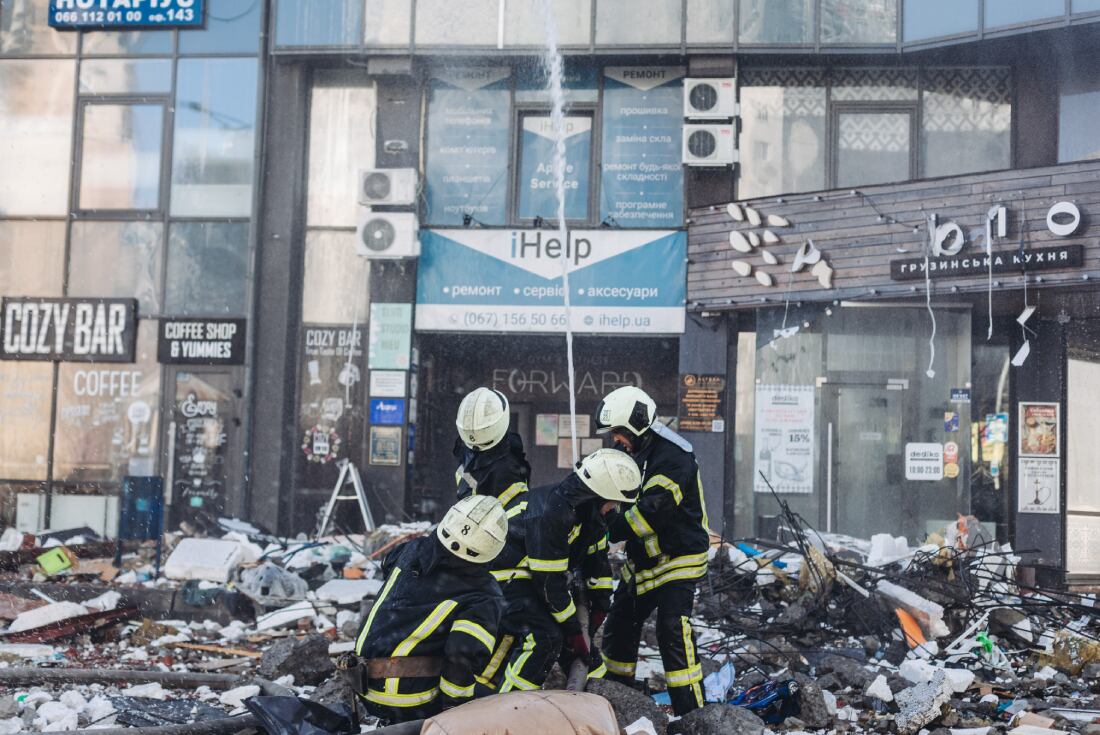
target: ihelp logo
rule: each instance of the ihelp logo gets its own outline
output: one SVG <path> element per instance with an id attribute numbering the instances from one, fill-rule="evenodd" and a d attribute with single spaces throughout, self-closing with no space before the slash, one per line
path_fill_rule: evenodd
<path id="1" fill-rule="evenodd" d="M 592 243 L 588 238 L 576 236 L 567 231 L 564 246 L 559 235 L 535 230 L 512 231 L 510 258 L 515 261 L 551 259 L 557 261 L 564 255 L 567 260 L 571 261 L 574 268 L 578 267 L 592 255 Z"/>

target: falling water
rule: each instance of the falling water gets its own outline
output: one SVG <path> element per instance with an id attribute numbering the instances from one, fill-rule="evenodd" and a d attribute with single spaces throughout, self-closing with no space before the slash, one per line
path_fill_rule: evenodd
<path id="1" fill-rule="evenodd" d="M 557 233 L 561 247 L 562 284 L 563 288 L 567 354 L 571 447 L 573 464 L 579 459 L 577 433 L 574 359 L 571 311 L 571 298 L 568 268 L 568 248 L 564 247 L 568 236 L 565 213 L 566 137 L 564 108 L 565 104 L 563 88 L 563 58 L 558 48 L 556 23 L 553 11 L 553 0 L 542 0 L 541 4 L 546 30 L 546 50 L 542 60 L 547 73 L 547 86 L 551 99 L 551 123 L 555 141 L 553 168 L 557 201 Z"/>

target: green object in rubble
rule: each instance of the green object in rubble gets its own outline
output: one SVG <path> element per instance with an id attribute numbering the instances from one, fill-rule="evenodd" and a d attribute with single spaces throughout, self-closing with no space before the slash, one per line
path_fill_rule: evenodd
<path id="1" fill-rule="evenodd" d="M 975 639 L 987 654 L 992 654 L 994 647 L 993 643 L 986 632 L 978 634 Z"/>
<path id="2" fill-rule="evenodd" d="M 36 561 L 47 575 L 54 575 L 72 567 L 72 560 L 68 553 L 61 547 L 56 547 L 36 557 Z"/>

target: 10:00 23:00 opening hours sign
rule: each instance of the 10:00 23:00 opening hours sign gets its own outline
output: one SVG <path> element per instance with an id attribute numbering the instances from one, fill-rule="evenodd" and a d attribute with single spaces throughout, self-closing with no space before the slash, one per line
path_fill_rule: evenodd
<path id="1" fill-rule="evenodd" d="M 204 26 L 204 0 L 50 0 L 48 19 L 49 26 L 58 30 L 73 30 L 125 28 L 195 28 Z"/>

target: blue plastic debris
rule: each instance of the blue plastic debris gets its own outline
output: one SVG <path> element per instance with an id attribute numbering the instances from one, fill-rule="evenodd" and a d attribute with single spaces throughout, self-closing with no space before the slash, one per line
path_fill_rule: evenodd
<path id="1" fill-rule="evenodd" d="M 753 712 L 767 724 L 777 724 L 783 722 L 787 717 L 798 716 L 799 707 L 795 696 L 798 690 L 798 684 L 793 679 L 766 683 L 749 689 L 729 701 L 731 705 L 743 707 Z"/>

